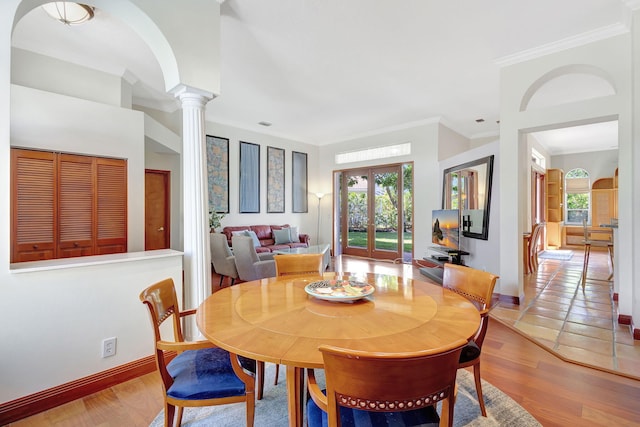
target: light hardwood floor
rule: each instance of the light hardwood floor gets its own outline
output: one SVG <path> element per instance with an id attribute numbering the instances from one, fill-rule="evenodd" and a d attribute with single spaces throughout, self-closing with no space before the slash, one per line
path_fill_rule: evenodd
<path id="1" fill-rule="evenodd" d="M 500 389 L 517 401 L 545 426 L 640 426 L 640 381 L 562 361 L 546 350 L 493 318 L 490 323 L 482 354 L 482 375 L 484 379 Z M 13 426 L 148 426 L 162 408 L 161 386 L 157 374 L 152 373 L 11 424 Z M 418 271 L 411 266 L 344 257 L 336 262 L 338 270 L 353 272 L 370 271 L 384 273 L 392 273 L 427 281 Z M 217 285 L 219 279 L 215 278 L 213 283 Z"/>

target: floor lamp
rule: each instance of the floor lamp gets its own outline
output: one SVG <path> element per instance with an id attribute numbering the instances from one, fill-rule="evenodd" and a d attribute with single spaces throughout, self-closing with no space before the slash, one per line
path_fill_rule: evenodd
<path id="1" fill-rule="evenodd" d="M 320 225 L 320 207 L 321 199 L 326 195 L 323 193 L 318 193 L 320 192 L 316 193 L 315 194 L 318 199 L 317 212 L 317 234 L 316 234 L 318 239 L 317 244 L 320 244 L 320 237 L 319 233 Z"/>

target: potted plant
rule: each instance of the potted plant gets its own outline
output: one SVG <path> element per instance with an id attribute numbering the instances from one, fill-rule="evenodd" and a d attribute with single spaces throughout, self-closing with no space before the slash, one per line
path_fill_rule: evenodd
<path id="1" fill-rule="evenodd" d="M 209 221 L 211 232 L 215 232 L 217 229 L 221 228 L 221 221 L 223 217 L 224 219 L 225 214 L 221 213 L 213 212 L 209 212 Z"/>

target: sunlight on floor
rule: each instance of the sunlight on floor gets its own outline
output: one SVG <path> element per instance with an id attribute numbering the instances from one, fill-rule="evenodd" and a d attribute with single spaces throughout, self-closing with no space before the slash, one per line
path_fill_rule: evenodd
<path id="1" fill-rule="evenodd" d="M 501 302 L 491 311 L 491 316 L 514 328 L 563 357 L 570 360 L 640 378 L 640 343 L 634 342 L 629 325 L 620 325 L 617 321 L 617 305 L 613 298 L 612 284 L 606 280 L 609 275 L 608 255 L 604 252 L 592 252 L 589 264 L 588 278 L 583 291 L 580 283 L 583 259 L 581 250 L 575 250 L 572 258 L 568 260 L 540 259 L 540 266 L 538 272 L 524 277 L 525 283 L 525 302 L 518 305 Z"/>

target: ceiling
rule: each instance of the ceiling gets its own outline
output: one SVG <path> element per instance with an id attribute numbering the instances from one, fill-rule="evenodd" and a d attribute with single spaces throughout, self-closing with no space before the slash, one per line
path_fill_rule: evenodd
<path id="1" fill-rule="evenodd" d="M 468 138 L 497 136 L 499 131 L 500 67 L 544 53 L 627 31 L 625 24 L 628 11 L 622 0 L 539 0 L 534 2 L 458 0 L 454 2 L 431 0 L 226 0 L 221 7 L 221 94 L 207 105 L 206 119 L 318 145 L 322 145 L 422 122 L 437 120 Z M 13 39 L 14 46 L 119 75 L 126 75 L 134 84 L 135 103 L 171 111 L 178 108 L 177 101 L 165 93 L 160 67 L 151 52 L 135 33 L 120 21 L 99 10 L 92 21 L 79 26 L 67 27 L 50 18 L 39 7 L 24 17 L 15 28 Z M 551 130 L 537 136 L 551 153 L 560 154 L 569 144 L 588 145 L 591 149 L 608 149 L 617 144 L 617 136 L 603 131 L 583 132 L 578 140 L 565 131 L 560 139 Z M 258 125 L 262 120 L 273 124 L 268 127 Z"/>

